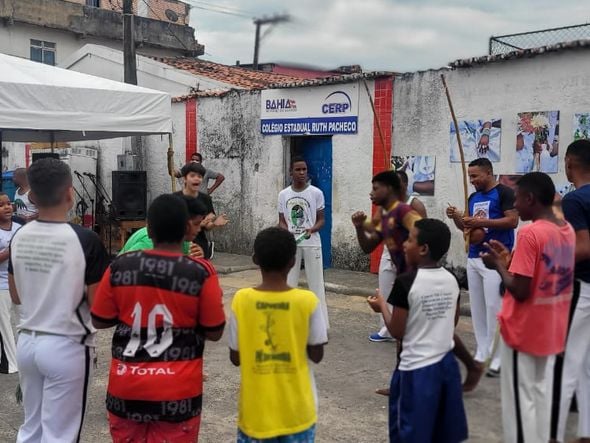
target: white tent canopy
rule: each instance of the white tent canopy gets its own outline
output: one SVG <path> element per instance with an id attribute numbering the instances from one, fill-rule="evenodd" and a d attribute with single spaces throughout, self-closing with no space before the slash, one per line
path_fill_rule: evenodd
<path id="1" fill-rule="evenodd" d="M 130 136 L 170 133 L 172 129 L 171 116 L 171 97 L 166 93 L 63 69 L 11 56 L 0 54 L 0 128 L 2 140 L 23 142 L 93 140 Z"/>

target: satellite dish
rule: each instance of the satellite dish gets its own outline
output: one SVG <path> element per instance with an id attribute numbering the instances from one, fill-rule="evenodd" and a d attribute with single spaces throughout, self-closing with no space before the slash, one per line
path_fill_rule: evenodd
<path id="1" fill-rule="evenodd" d="M 166 9 L 165 12 L 166 17 L 172 22 L 177 22 L 179 18 L 178 14 L 174 11 L 170 9 Z"/>

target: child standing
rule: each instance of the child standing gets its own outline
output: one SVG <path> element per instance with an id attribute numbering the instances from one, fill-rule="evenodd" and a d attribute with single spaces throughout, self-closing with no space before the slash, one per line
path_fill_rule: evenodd
<path id="1" fill-rule="evenodd" d="M 543 173 L 535 172 L 524 175 L 517 183 L 515 206 L 522 220 L 534 222 L 520 228 L 510 264 L 505 263 L 510 251 L 498 241 L 490 241 L 489 253 L 482 255 L 485 265 L 498 271 L 506 288 L 499 317 L 500 331 L 503 342 L 501 353 L 502 365 L 501 381 L 504 442 L 545 442 L 549 441 L 551 393 L 549 389 L 552 383 L 547 378 L 552 377 L 555 355 L 564 352 L 568 320 L 568 314 L 573 291 L 573 279 L 575 263 L 575 233 L 571 225 L 555 216 L 553 209 L 555 187 L 550 177 Z"/>
<path id="2" fill-rule="evenodd" d="M 10 295 L 14 303 L 21 305 L 17 349 L 17 359 L 20 383 L 22 388 L 25 419 L 18 433 L 17 442 L 77 442 L 82 429 L 94 350 L 95 331 L 91 323 L 89 307 L 92 301 L 95 289 L 108 263 L 106 251 L 95 232 L 67 222 L 67 216 L 74 202 L 74 193 L 70 168 L 58 159 L 46 158 L 34 162 L 28 170 L 31 196 L 39 210 L 39 218 L 28 223 L 15 233 L 10 245 L 9 278 Z"/>
<path id="3" fill-rule="evenodd" d="M 189 216 L 185 202 L 178 196 L 166 194 L 155 198 L 148 211 L 148 229 L 155 246 L 153 250 L 129 252 L 118 257 L 110 266 L 100 283 L 92 309 L 93 324 L 97 328 L 116 327 L 112 342 L 112 359 L 106 400 L 111 436 L 115 442 L 143 441 L 158 442 L 193 443 L 198 440 L 202 402 L 202 373 L 205 339 L 215 341 L 221 338 L 225 324 L 221 290 L 215 270 L 206 260 L 182 256 L 182 244 Z"/>
<path id="4" fill-rule="evenodd" d="M 8 195 L 4 193 L 0 193 L 0 373 L 12 373 L 17 372 L 16 355 L 16 348 L 11 321 L 11 316 L 12 304 L 8 288 L 8 270 L 9 248 L 10 242 L 14 234 L 22 225 L 12 221 L 13 210 Z"/>
<path id="5" fill-rule="evenodd" d="M 387 328 L 394 338 L 402 341 L 402 350 L 399 363 L 391 382 L 389 406 L 389 436 L 391 442 L 417 442 L 440 441 L 452 443 L 467 440 L 467 424 L 463 404 L 460 372 L 453 354 L 453 335 L 459 312 L 459 288 L 455 277 L 438 264 L 448 250 L 451 236 L 449 228 L 441 221 L 433 219 L 423 219 L 416 221 L 403 245 L 406 263 L 417 271 L 400 275 L 396 280 L 388 301 L 393 307 L 393 313 L 389 311 L 386 300 L 380 295 L 367 299 L 373 310 L 382 313 Z"/>
<path id="6" fill-rule="evenodd" d="M 235 295 L 232 303 L 229 330 L 230 359 L 234 365 L 240 366 L 241 378 L 238 425 L 238 443 L 271 442 L 286 442 L 313 443 L 315 436 L 315 423 L 317 419 L 317 398 L 313 376 L 308 365 L 308 358 L 317 364 L 323 359 L 323 347 L 327 342 L 326 326 L 318 297 L 310 291 L 290 287 L 287 283 L 287 276 L 295 261 L 297 247 L 293 234 L 281 228 L 273 227 L 261 231 L 255 239 L 253 260 L 261 268 L 262 282 L 258 287 L 239 290 Z"/>

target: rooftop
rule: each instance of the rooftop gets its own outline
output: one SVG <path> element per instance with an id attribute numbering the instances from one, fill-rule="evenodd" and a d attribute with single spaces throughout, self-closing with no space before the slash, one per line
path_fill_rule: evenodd
<path id="1" fill-rule="evenodd" d="M 544 54 L 554 52 L 561 52 L 566 50 L 583 49 L 590 49 L 590 39 L 583 39 L 559 43 L 533 48 L 521 49 L 499 54 L 462 59 L 449 63 L 450 68 L 458 68 L 471 67 L 475 65 L 480 65 L 510 60 L 535 57 Z"/>
<path id="2" fill-rule="evenodd" d="M 304 83 L 303 79 L 282 74 L 262 71 L 255 71 L 234 66 L 230 66 L 217 63 L 189 57 L 157 57 L 155 60 L 196 75 L 207 77 L 227 84 L 230 90 L 232 85 L 240 89 L 263 89 L 268 88 L 271 84 L 292 82 L 297 83 Z"/>
<path id="3" fill-rule="evenodd" d="M 175 68 L 189 72 L 193 74 L 210 78 L 228 84 L 227 89 L 221 88 L 202 90 L 195 90 L 189 94 L 173 98 L 174 103 L 196 97 L 222 96 L 234 89 L 253 90 L 280 88 L 308 87 L 351 82 L 363 79 L 371 79 L 395 75 L 391 72 L 376 72 L 345 74 L 335 74 L 330 77 L 324 77 L 312 79 L 307 79 L 265 71 L 256 71 L 234 66 L 230 66 L 194 58 L 184 57 L 154 57 L 154 60 L 164 63 Z"/>

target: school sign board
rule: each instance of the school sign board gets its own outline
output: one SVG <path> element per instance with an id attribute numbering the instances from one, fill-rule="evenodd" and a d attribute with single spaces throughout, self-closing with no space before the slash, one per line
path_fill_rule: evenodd
<path id="1" fill-rule="evenodd" d="M 309 88 L 294 88 L 263 90 L 261 94 L 261 132 L 265 135 L 320 135 L 343 134 L 357 134 L 358 128 L 359 88 L 357 84 L 342 84 Z"/>

